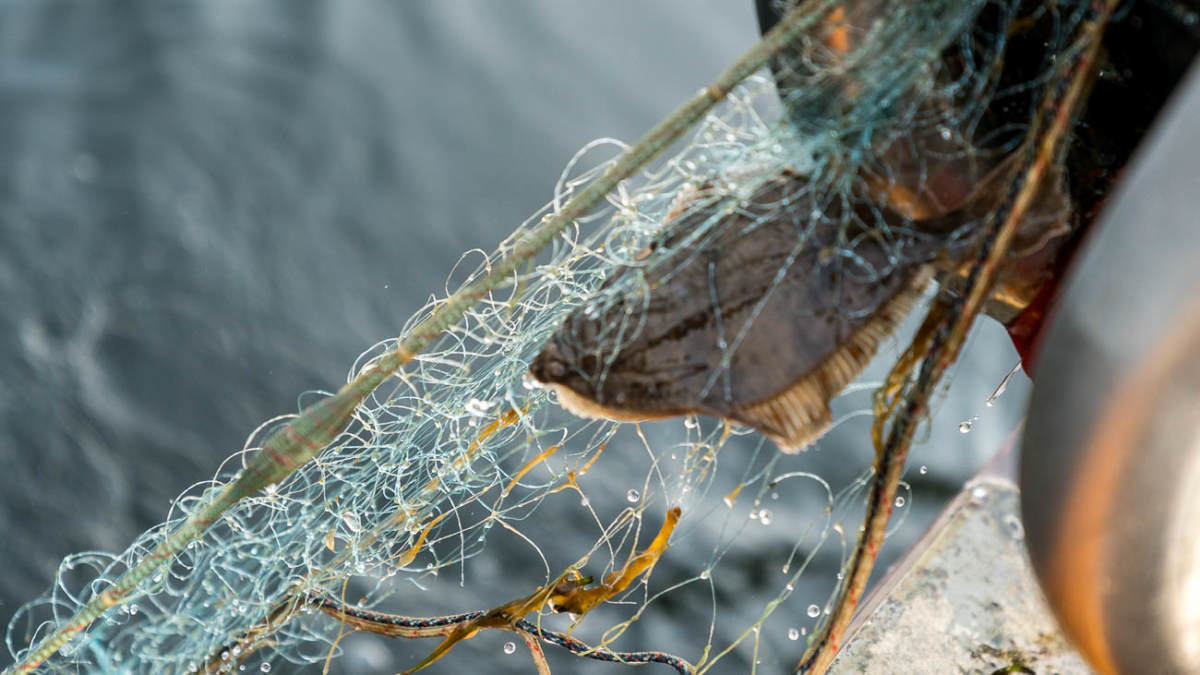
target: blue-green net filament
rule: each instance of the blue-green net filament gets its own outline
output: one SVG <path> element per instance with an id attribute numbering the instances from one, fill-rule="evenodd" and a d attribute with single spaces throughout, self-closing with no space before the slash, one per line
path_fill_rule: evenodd
<path id="1" fill-rule="evenodd" d="M 74 660 L 111 664 L 189 669 L 199 660 L 215 671 L 232 664 L 222 654 L 274 646 L 277 658 L 311 660 L 310 642 L 329 642 L 330 621 L 297 618 L 285 626 L 307 595 L 362 582 L 378 584 L 355 602 L 376 609 L 399 587 L 388 578 L 449 590 L 435 579 L 438 570 L 460 565 L 483 550 L 484 535 L 493 523 L 515 532 L 522 518 L 556 492 L 576 491 L 591 514 L 574 472 L 583 473 L 617 429 L 613 423 L 557 422 L 545 391 L 523 392 L 518 381 L 530 354 L 567 311 L 595 309 L 619 295 L 601 278 L 665 231 L 697 186 L 716 185 L 714 198 L 735 206 L 740 198 L 765 208 L 746 210 L 803 224 L 819 220 L 843 233 L 850 215 L 877 225 L 874 235 L 911 225 L 920 215 L 875 220 L 871 206 L 891 207 L 887 187 L 926 189 L 928 175 L 969 187 L 981 179 L 954 159 L 983 157 L 982 168 L 1015 148 L 972 133 L 972 117 L 990 108 L 987 75 L 1007 57 L 1003 47 L 973 29 L 980 10 L 1017 11 L 1014 1 L 858 4 L 844 1 L 806 5 L 793 28 L 821 53 L 837 8 L 852 14 L 863 47 L 848 56 L 808 62 L 796 90 L 807 126 L 796 135 L 741 114 L 742 89 L 659 172 L 636 168 L 674 141 L 738 80 L 786 41 L 764 48 L 737 73 L 724 75 L 598 178 L 598 169 L 571 186 L 579 193 L 540 224 L 521 229 L 486 260 L 485 275 L 440 303 L 399 340 L 377 349 L 348 386 L 250 442 L 242 471 L 196 497 L 182 497 L 172 526 L 147 533 L 121 556 L 105 557 L 101 577 L 81 594 L 71 587 L 80 576 L 65 560 L 51 597 L 23 609 L 78 614 L 70 629 L 86 635 L 86 649 L 70 644 L 54 662 Z M 669 460 L 646 442 L 651 465 L 623 513 L 641 515 L 647 501 L 704 494 L 709 464 L 687 464 L 656 485 L 655 471 Z M 762 181 L 781 173 L 798 176 L 815 205 L 790 215 L 755 199 Z M 937 138 L 944 128 L 951 155 L 911 153 L 916 168 L 898 165 L 885 143 L 892 138 Z M 724 647 L 711 630 L 696 666 L 701 672 L 759 635 L 748 630 Z M 637 529 L 621 516 L 596 539 L 584 532 L 583 548 L 611 550 Z M 916 389 L 905 382 L 887 395 L 897 397 L 886 418 L 917 424 L 925 411 L 905 405 Z M 768 477 L 752 475 L 766 452 L 723 464 L 746 469 L 722 514 L 731 517 L 738 492 Z M 983 52 L 959 80 L 944 56 L 957 40 Z M 724 444 L 712 428 L 687 432 L 686 457 L 703 456 Z M 1044 8 L 1064 21 L 1054 40 L 1076 36 L 1082 2 Z M 677 548 L 672 563 L 701 565 L 690 582 L 705 587 L 720 557 L 704 560 Z M 522 417 L 483 445 L 491 405 Z M 148 608 L 135 622 L 113 611 L 89 630 L 88 622 L 109 607 L 130 605 L 136 596 Z M 57 626 L 40 623 L 23 667 L 57 649 L 42 638 Z M 614 187 L 612 218 L 583 233 L 566 230 L 604 217 L 598 202 Z M 779 596 L 764 606 L 755 629 L 791 594 L 790 576 L 778 583 Z M 830 260 L 851 260 L 859 251 L 852 242 L 829 241 Z M 1011 121 L 1024 137 L 1046 118 L 1027 111 Z M 1039 85 L 1059 77 L 1059 67 L 1042 64 L 1026 79 Z M 818 208 L 829 199 L 858 200 L 855 211 Z M 620 629 L 643 615 L 657 595 L 647 590 L 634 615 Z M 621 482 L 637 478 L 634 470 L 605 462 Z M 511 300 L 499 302 L 491 291 L 518 281 Z M 1062 42 L 1035 51 L 1068 58 Z M 652 256 L 687 250 L 688 243 L 675 242 Z M 704 219 L 700 226 L 722 233 L 720 218 Z M 760 266 L 778 277 L 791 268 L 770 263 Z M 559 555 L 560 547 L 545 550 L 526 537 L 536 554 Z M 688 510 L 691 523 L 709 525 L 702 512 Z M 899 245 L 890 250 L 901 260 L 912 251 Z M 528 570 L 504 570 L 505 583 Z M 50 640 L 73 634 L 60 627 Z M 711 425 L 687 420 L 688 430 Z M 949 327 L 935 326 L 944 343 Z M 773 103 L 774 90 L 758 90 Z M 739 594 L 739 608 L 753 601 Z"/>
<path id="2" fill-rule="evenodd" d="M 23 673 L 37 668 L 109 609 L 129 603 L 138 594 L 139 586 L 237 503 L 273 484 L 280 483 L 333 442 L 349 423 L 357 406 L 374 390 L 463 317 L 467 310 L 494 290 L 509 284 L 523 265 L 580 218 L 592 211 L 622 181 L 633 175 L 692 128 L 740 82 L 765 65 L 774 56 L 821 19 L 833 0 L 802 3 L 733 65 L 629 149 L 595 181 L 585 187 L 545 221 L 522 235 L 507 256 L 495 263 L 483 278 L 457 291 L 406 336 L 396 349 L 386 354 L 333 395 L 309 407 L 271 435 L 235 481 L 223 487 L 213 499 L 196 510 L 150 553 L 116 579 L 112 586 L 95 596 L 43 641 L 31 647 L 13 667 Z"/>

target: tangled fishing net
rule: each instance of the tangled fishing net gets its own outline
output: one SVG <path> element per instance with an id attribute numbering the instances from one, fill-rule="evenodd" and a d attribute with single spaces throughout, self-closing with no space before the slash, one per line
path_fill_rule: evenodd
<path id="1" fill-rule="evenodd" d="M 636 299 L 648 295 L 650 272 L 720 238 L 736 212 L 748 228 L 785 218 L 798 228 L 792 257 L 810 254 L 832 283 L 865 285 L 971 247 L 978 219 L 963 218 L 934 234 L 916 224 L 959 211 L 1021 142 L 1085 12 L 1083 4 L 939 1 L 814 3 L 811 28 L 774 64 L 776 72 L 747 79 L 668 156 L 629 179 L 476 305 L 354 410 L 351 424 L 311 461 L 239 502 L 84 630 L 74 634 L 47 664 L 62 670 L 127 669 L 138 672 L 223 672 L 322 662 L 339 654 L 341 637 L 357 629 L 392 630 L 391 636 L 473 637 L 502 654 L 547 643 L 552 664 L 585 656 L 689 672 L 726 672 L 793 663 L 809 631 L 829 608 L 834 578 L 802 586 L 808 566 L 817 556 L 844 561 L 853 542 L 868 473 L 845 485 L 833 485 L 808 470 L 805 456 L 780 454 L 772 442 L 743 426 L 701 415 L 643 425 L 575 418 L 556 405 L 556 395 L 529 377 L 530 363 L 569 315 L 600 316 L 616 304 L 629 310 L 608 345 L 634 340 L 640 331 Z M 214 475 L 177 498 L 166 520 L 118 554 L 88 552 L 65 558 L 50 590 L 15 615 L 6 634 L 10 654 L 19 659 L 145 558 L 239 475 L 288 417 L 265 422 Z M 605 139 L 588 145 L 567 167 L 549 203 L 492 253 L 466 253 L 446 289 L 481 279 L 537 226 L 608 168 L 625 145 Z M 1008 28 L 1021 21 L 1044 27 L 1044 47 L 1013 82 L 1005 67 Z M 371 346 L 351 368 L 350 379 L 372 369 L 443 303 L 435 299 L 396 337 Z M 805 239 L 806 222 L 822 222 L 834 229 L 817 244 Z M 412 666 L 430 654 L 436 641 L 414 641 Z M 823 310 L 852 313 L 871 309 L 831 301 Z M 731 358 L 739 342 L 732 336 L 715 347 Z M 300 398 L 302 410 L 328 394 L 314 391 Z M 481 620 L 493 608 L 504 608 L 503 621 Z M 773 276 L 775 286 L 796 272 L 781 267 Z M 438 665 L 455 661 L 450 639 Z M 769 568 L 746 569 L 751 559 L 769 559 Z M 783 177 L 793 186 L 783 193 L 769 188 Z"/>

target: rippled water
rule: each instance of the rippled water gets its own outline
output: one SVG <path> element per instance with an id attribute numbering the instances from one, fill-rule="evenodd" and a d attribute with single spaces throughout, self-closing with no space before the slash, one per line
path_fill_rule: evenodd
<path id="1" fill-rule="evenodd" d="M 293 409 L 301 391 L 334 388 L 360 350 L 397 330 L 431 293 L 443 293 L 445 275 L 466 248 L 490 248 L 549 196 L 561 167 L 579 146 L 598 135 L 633 140 L 757 39 L 752 3 L 685 0 L 593 3 L 460 1 L 456 2 L 247 3 L 223 0 L 105 4 L 25 0 L 0 4 L 0 543 L 0 618 L 45 589 L 62 555 L 84 549 L 118 550 L 165 515 L 169 501 L 190 484 L 207 477 L 261 420 Z M 899 553 L 1014 426 L 1027 391 L 1021 375 L 994 408 L 983 403 L 1016 359 L 1000 330 L 990 325 L 976 337 L 931 428 L 931 440 L 911 458 L 912 513 L 891 548 Z M 839 427 L 818 450 L 831 482 L 845 484 L 869 462 L 864 416 Z M 497 660 L 500 639 L 461 648 L 440 673 L 486 664 L 494 672 L 526 672 L 527 659 Z M 349 671 L 374 672 L 402 667 L 385 640 L 356 635 Z M 861 394 L 842 403 L 843 413 L 866 406 Z M 977 416 L 966 435 L 959 423 Z M 587 672 L 614 668 L 590 663 Z"/>

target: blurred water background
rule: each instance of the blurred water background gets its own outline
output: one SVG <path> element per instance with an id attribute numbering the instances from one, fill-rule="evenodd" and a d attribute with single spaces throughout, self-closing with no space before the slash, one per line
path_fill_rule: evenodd
<path id="1" fill-rule="evenodd" d="M 446 275 L 465 249 L 490 248 L 550 197 L 556 177 L 577 148 L 600 135 L 633 141 L 755 41 L 757 29 L 751 0 L 613 0 L 603 3 L 479 0 L 333 3 L 214 0 L 119 2 L 9 0 L 0 4 L 0 561 L 0 618 L 45 590 L 62 556 L 80 550 L 122 550 L 137 533 L 161 521 L 173 497 L 214 470 L 263 419 L 294 410 L 301 391 L 336 388 L 360 351 L 397 330 L 432 293 L 443 294 Z M 884 566 L 918 537 L 938 510 L 1019 422 L 1028 381 L 1020 374 L 993 408 L 984 401 L 1017 359 L 1001 330 L 990 324 L 977 332 L 907 473 L 914 490 L 907 520 L 885 551 Z M 821 442 L 817 462 L 834 486 L 845 485 L 870 462 L 866 417 L 857 417 Z M 413 662 L 380 637 L 354 636 L 333 672 L 393 672 Z M 473 639 L 432 672 L 527 672 L 526 658 L 497 659 L 494 645 Z M 614 672 L 621 667 L 574 661 L 566 672 Z M 866 408 L 868 396 L 842 403 L 841 414 Z M 688 631 L 687 617 L 676 617 L 671 629 Z M 833 557 L 815 574 L 830 579 Z M 501 546 L 491 560 L 503 568 Z"/>

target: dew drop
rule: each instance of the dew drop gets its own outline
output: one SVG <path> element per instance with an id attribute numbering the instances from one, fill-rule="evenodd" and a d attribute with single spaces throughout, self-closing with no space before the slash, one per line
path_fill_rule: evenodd
<path id="1" fill-rule="evenodd" d="M 750 511 L 748 516 L 750 520 L 758 520 L 760 516 L 760 511 L 756 507 Z"/>
<path id="2" fill-rule="evenodd" d="M 700 572 L 700 579 L 707 580 L 711 578 L 711 570 L 706 569 Z"/>
<path id="3" fill-rule="evenodd" d="M 972 502 L 977 504 L 983 502 L 988 496 L 988 491 L 985 487 L 979 486 L 972 489 L 970 495 L 970 499 Z"/>
<path id="4" fill-rule="evenodd" d="M 697 420 L 694 416 L 687 416 L 684 420 L 684 424 L 685 428 L 689 429 L 693 429 L 698 428 L 699 424 Z"/>
<path id="5" fill-rule="evenodd" d="M 767 509 L 762 509 L 759 514 L 759 520 L 762 525 L 766 526 L 770 524 L 772 520 L 772 512 Z"/>
<path id="6" fill-rule="evenodd" d="M 131 615 L 135 615 L 139 612 L 139 608 L 137 604 L 131 604 L 128 608 L 128 613 Z"/>
<path id="7" fill-rule="evenodd" d="M 504 644 L 503 649 L 504 653 L 510 655 L 516 652 L 516 646 L 514 642 L 509 641 Z"/>
<path id="8" fill-rule="evenodd" d="M 807 607 L 806 614 L 811 618 L 815 618 L 819 616 L 821 612 L 820 607 L 815 604 L 811 604 Z"/>
<path id="9" fill-rule="evenodd" d="M 541 384 L 526 371 L 522 376 L 521 381 L 524 389 L 529 390 L 542 389 Z"/>
<path id="10" fill-rule="evenodd" d="M 587 497 L 585 496 L 581 496 L 580 501 L 580 505 L 583 507 L 587 507 L 590 503 Z"/>
<path id="11" fill-rule="evenodd" d="M 640 493 L 635 489 L 630 489 L 626 494 L 626 498 L 628 502 L 633 503 L 637 503 L 640 499 Z"/>
<path id="12" fill-rule="evenodd" d="M 1014 513 L 1004 516 L 1003 523 L 1010 535 L 1014 540 L 1021 541 L 1025 538 L 1025 532 L 1021 521 Z"/>
<path id="13" fill-rule="evenodd" d="M 470 398 L 465 406 L 466 413 L 475 417 L 482 417 L 488 415 L 488 410 L 495 405 L 495 401 L 486 401 L 475 398 Z"/>
<path id="14" fill-rule="evenodd" d="M 973 416 L 972 418 L 965 420 L 959 424 L 958 428 L 961 434 L 966 434 L 972 430 L 974 422 L 979 418 Z"/>
<path id="15" fill-rule="evenodd" d="M 928 472 L 928 467 L 925 465 L 921 465 L 919 469 L 919 473 L 922 475 L 926 475 Z"/>
<path id="16" fill-rule="evenodd" d="M 897 496 L 895 499 L 895 505 L 897 508 L 901 508 L 905 506 L 906 501 L 903 496 Z"/>
<path id="17" fill-rule="evenodd" d="M 944 140 L 949 141 L 952 137 L 952 131 L 947 127 L 943 126 L 938 129 L 939 136 Z"/>
<path id="18" fill-rule="evenodd" d="M 259 668 L 260 672 L 270 672 L 272 667 L 269 662 L 263 662 Z"/>
<path id="19" fill-rule="evenodd" d="M 787 632 L 787 636 L 789 640 L 794 641 L 798 640 L 800 638 L 801 634 L 797 627 L 790 627 Z"/>

